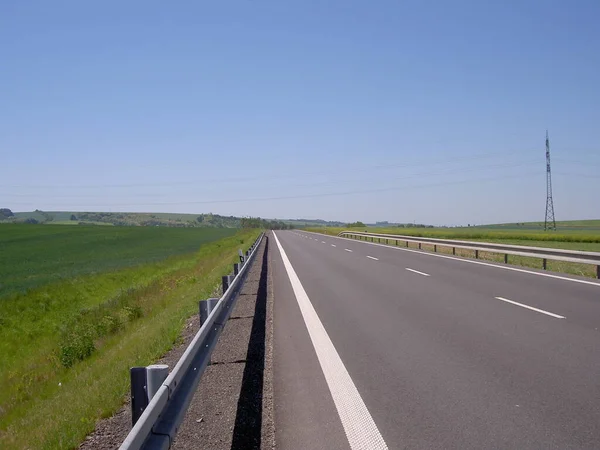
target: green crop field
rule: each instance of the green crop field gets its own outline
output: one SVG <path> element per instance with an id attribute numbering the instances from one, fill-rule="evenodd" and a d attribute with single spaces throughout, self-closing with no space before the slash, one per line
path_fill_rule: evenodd
<path id="1" fill-rule="evenodd" d="M 325 227 L 306 228 L 310 231 L 332 235 L 336 235 L 343 231 L 363 231 L 375 233 L 402 235 L 416 237 L 426 237 L 472 241 L 491 242 L 519 245 L 556 248 L 574 250 L 600 252 L 600 220 L 588 220 L 584 221 L 575 221 L 557 222 L 557 231 L 543 231 L 543 224 L 536 223 L 508 224 L 455 228 L 439 228 L 369 227 L 359 228 Z M 596 277 L 596 268 L 590 265 L 548 261 L 548 270 L 590 277 Z M 539 268 L 541 263 L 539 258 L 510 257 L 511 264 Z M 480 254 L 483 259 L 495 261 L 503 261 L 503 256 L 496 254 Z M 458 251 L 458 255 L 472 257 L 472 252 L 464 252 Z M 439 251 L 446 252 L 445 248 Z"/>
<path id="2" fill-rule="evenodd" d="M 196 312 L 198 299 L 210 297 L 223 275 L 231 271 L 231 264 L 237 260 L 237 248 L 247 249 L 260 231 L 217 228 L 183 228 L 28 225 L 0 225 L 0 388 L 0 448 L 75 448 L 94 427 L 97 420 L 112 414 L 120 407 L 128 391 L 128 367 L 149 364 L 169 349 L 175 342 L 187 317 Z"/>
<path id="3" fill-rule="evenodd" d="M 160 260 L 166 257 L 192 251 L 204 243 L 235 234 L 236 229 L 216 228 L 197 229 L 189 228 L 81 226 L 70 227 L 49 225 L 43 226 L 35 225 L 8 224 L 0 226 L 0 298 L 7 293 L 18 290 L 29 289 L 49 282 L 84 274 L 113 270 Z"/>

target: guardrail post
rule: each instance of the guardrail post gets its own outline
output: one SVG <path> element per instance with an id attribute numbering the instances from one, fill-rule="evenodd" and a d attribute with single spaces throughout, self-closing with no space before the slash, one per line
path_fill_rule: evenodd
<path id="1" fill-rule="evenodd" d="M 479 257 L 479 250 L 475 250 L 475 259 L 478 259 Z"/>
<path id="2" fill-rule="evenodd" d="M 200 327 L 204 324 L 207 319 L 212 311 L 215 307 L 219 300 L 218 298 L 210 298 L 206 300 L 201 300 L 199 303 Z"/>
<path id="3" fill-rule="evenodd" d="M 597 271 L 596 275 L 597 279 L 600 279 L 600 265 L 596 266 L 596 273 Z"/>
<path id="4" fill-rule="evenodd" d="M 406 248 L 410 247 L 409 246 L 409 242 L 407 239 L 406 244 Z"/>
<path id="5" fill-rule="evenodd" d="M 434 252 L 437 252 L 437 246 L 438 245 L 434 244 Z"/>
<path id="6" fill-rule="evenodd" d="M 229 287 L 229 276 L 227 275 L 223 276 L 222 277 L 222 290 L 223 294 L 226 292 Z"/>
<path id="7" fill-rule="evenodd" d="M 505 254 L 504 257 L 504 263 L 507 264 L 508 264 L 508 254 Z"/>
<path id="8" fill-rule="evenodd" d="M 238 263 L 234 263 L 233 268 L 234 277 L 235 275 L 236 277 L 239 273 L 239 265 Z"/>
<path id="9" fill-rule="evenodd" d="M 132 426 L 137 422 L 155 394 L 168 376 L 168 366 L 163 364 L 151 365 L 147 367 L 132 367 L 130 370 L 131 396 Z"/>
<path id="10" fill-rule="evenodd" d="M 134 426 L 148 405 L 148 401 L 146 391 L 147 386 L 146 367 L 131 367 L 130 372 L 131 397 L 132 427 Z"/>
<path id="11" fill-rule="evenodd" d="M 169 366 L 165 364 L 154 364 L 146 367 L 147 388 L 147 392 L 148 402 L 150 402 L 161 386 L 166 379 L 169 373 Z"/>
<path id="12" fill-rule="evenodd" d="M 452 247 L 452 254 L 455 255 L 456 255 L 456 248 L 454 247 Z"/>
<path id="13" fill-rule="evenodd" d="M 418 246 L 418 248 L 421 249 L 421 244 L 419 241 Z"/>
<path id="14" fill-rule="evenodd" d="M 245 260 L 244 254 L 242 250 L 240 249 L 239 248 L 238 253 L 240 259 L 240 263 L 242 263 L 243 264 Z"/>
<path id="15" fill-rule="evenodd" d="M 547 259 L 545 258 L 543 258 L 543 270 L 547 270 Z"/>

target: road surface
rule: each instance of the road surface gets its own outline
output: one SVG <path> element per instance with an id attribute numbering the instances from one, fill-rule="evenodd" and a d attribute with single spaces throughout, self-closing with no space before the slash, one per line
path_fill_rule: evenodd
<path id="1" fill-rule="evenodd" d="M 600 441 L 600 282 L 468 260 L 297 231 L 277 231 L 271 238 L 274 304 L 274 394 L 277 449 L 599 449 Z"/>

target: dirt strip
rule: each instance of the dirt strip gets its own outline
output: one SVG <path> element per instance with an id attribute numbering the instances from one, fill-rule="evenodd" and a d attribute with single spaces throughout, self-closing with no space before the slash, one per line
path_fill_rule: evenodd
<path id="1" fill-rule="evenodd" d="M 212 355 L 212 363 L 206 370 L 172 447 L 179 450 L 197 449 L 216 450 L 237 449 L 271 449 L 275 447 L 274 438 L 272 372 L 272 341 L 273 337 L 272 292 L 271 274 L 269 268 L 269 241 L 267 236 L 261 244 L 241 290 L 236 305 Z M 79 449 L 117 449 L 131 429 L 131 414 L 129 401 L 117 414 L 98 423 L 95 431 L 86 438 Z M 198 315 L 189 319 L 182 333 L 182 343 L 156 362 L 168 364 L 172 369 L 199 328 Z"/>

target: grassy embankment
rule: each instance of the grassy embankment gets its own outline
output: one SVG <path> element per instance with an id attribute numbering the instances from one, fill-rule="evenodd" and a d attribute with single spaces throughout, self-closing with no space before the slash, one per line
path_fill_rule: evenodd
<path id="1" fill-rule="evenodd" d="M 0 233 L 0 387 L 0 448 L 75 448 L 100 418 L 109 416 L 120 407 L 128 391 L 128 370 L 131 366 L 149 364 L 173 346 L 186 319 L 197 310 L 197 300 L 210 296 L 223 274 L 230 272 L 232 263 L 236 261 L 238 248 L 246 249 L 260 233 L 256 230 L 150 228 L 37 226 L 33 225 L 1 225 Z"/>
<path id="2" fill-rule="evenodd" d="M 307 230 L 331 235 L 337 235 L 342 231 L 352 230 L 388 234 L 394 234 L 418 237 L 425 237 L 499 243 L 507 244 L 600 252 L 600 221 L 557 222 L 557 231 L 548 232 L 540 231 L 539 224 L 525 224 L 517 226 L 516 224 L 496 225 L 487 227 L 443 228 L 400 228 L 396 227 L 384 228 L 374 227 L 349 229 L 340 227 L 316 228 L 307 228 Z M 591 265 L 569 263 L 549 260 L 547 267 L 550 271 L 560 272 L 589 277 L 596 277 L 596 267 Z M 509 264 L 540 269 L 543 262 L 538 258 L 533 258 L 514 256 L 509 256 Z M 479 258 L 485 260 L 503 262 L 505 258 L 501 254 L 485 252 L 479 252 Z M 474 251 L 456 249 L 457 256 L 474 257 Z M 438 246 L 437 252 L 441 253 L 452 254 L 452 248 Z M 433 245 L 422 245 L 423 250 L 433 251 Z M 416 248 L 418 244 L 409 244 L 409 248 Z"/>

